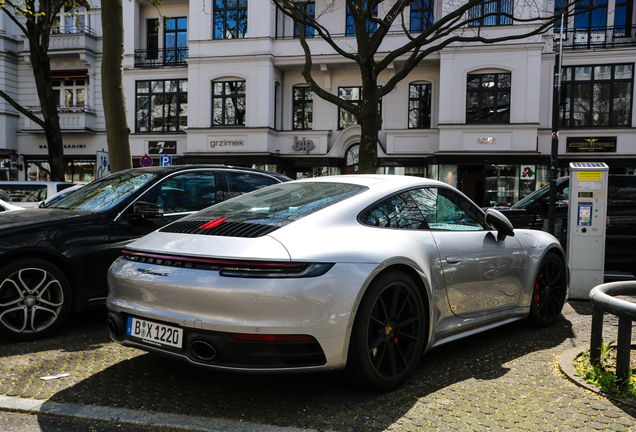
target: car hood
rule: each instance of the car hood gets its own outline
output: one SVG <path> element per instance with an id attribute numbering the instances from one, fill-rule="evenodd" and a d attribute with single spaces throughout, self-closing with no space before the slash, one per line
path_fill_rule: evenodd
<path id="1" fill-rule="evenodd" d="M 21 211 L 4 212 L 0 214 L 0 231 L 5 231 L 9 230 L 14 231 L 21 228 L 36 227 L 53 227 L 62 224 L 66 225 L 69 224 L 81 223 L 88 219 L 93 219 L 100 214 L 95 212 L 55 209 L 36 208 L 34 209 L 25 209 Z"/>

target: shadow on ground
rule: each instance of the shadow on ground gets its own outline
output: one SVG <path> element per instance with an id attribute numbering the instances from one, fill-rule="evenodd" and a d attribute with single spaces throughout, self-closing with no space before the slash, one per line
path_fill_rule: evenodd
<path id="1" fill-rule="evenodd" d="M 423 356 L 416 374 L 400 389 L 390 393 L 380 394 L 356 390 L 346 385 L 338 374 L 246 375 L 211 371 L 151 354 L 145 354 L 119 362 L 55 394 L 50 400 L 59 402 L 89 404 L 201 416 L 282 426 L 349 431 L 381 431 L 399 419 L 423 397 L 443 388 L 468 379 L 494 380 L 509 372 L 506 363 L 536 351 L 550 349 L 573 337 L 571 322 L 562 317 L 552 328 L 535 329 L 523 322 L 515 323 L 439 347 Z"/>

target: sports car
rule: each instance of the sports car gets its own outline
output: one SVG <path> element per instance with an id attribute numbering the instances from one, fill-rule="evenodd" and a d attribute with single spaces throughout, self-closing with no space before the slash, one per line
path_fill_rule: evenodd
<path id="1" fill-rule="evenodd" d="M 416 368 L 421 354 L 450 341 L 524 318 L 537 326 L 548 326 L 557 319 L 566 300 L 569 278 L 563 250 L 556 238 L 542 231 L 515 230 L 503 214 L 491 209 L 484 212 L 461 192 L 443 183 L 429 179 L 403 176 L 352 175 L 307 179 L 272 186 L 217 204 L 166 226 L 127 245 L 122 256 L 113 263 L 108 274 L 108 324 L 113 341 L 213 369 L 248 372 L 271 372 L 340 370 L 357 385 L 380 391 L 395 389 L 404 383 Z"/>

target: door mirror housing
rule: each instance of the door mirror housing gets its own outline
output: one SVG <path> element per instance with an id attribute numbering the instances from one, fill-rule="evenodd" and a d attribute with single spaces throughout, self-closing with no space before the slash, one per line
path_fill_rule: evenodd
<path id="1" fill-rule="evenodd" d="M 498 241 L 502 241 L 508 236 L 514 236 L 514 228 L 512 224 L 507 217 L 500 212 L 494 209 L 486 210 L 485 220 L 487 225 L 498 232 L 497 239 Z"/>
<path id="2" fill-rule="evenodd" d="M 151 219 L 158 219 L 163 218 L 163 207 L 160 205 L 142 201 L 138 201 L 134 206 L 133 211 L 134 218 Z"/>

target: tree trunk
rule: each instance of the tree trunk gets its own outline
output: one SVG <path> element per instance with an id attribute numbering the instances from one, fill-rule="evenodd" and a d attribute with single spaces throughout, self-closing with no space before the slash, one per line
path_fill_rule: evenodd
<path id="1" fill-rule="evenodd" d="M 42 113 L 45 124 L 44 130 L 47 143 L 49 159 L 50 159 L 51 181 L 65 181 L 64 176 L 63 141 L 56 102 L 53 93 L 49 59 L 46 53 L 46 49 L 38 45 L 30 44 L 30 57 L 35 79 L 37 93 L 40 101 Z"/>
<path id="2" fill-rule="evenodd" d="M 361 136 L 358 166 L 358 173 L 363 174 L 375 174 L 377 171 L 377 154 L 378 136 L 381 129 L 382 119 L 379 110 L 379 98 L 377 86 L 377 82 L 371 78 L 363 78 L 371 74 L 367 71 L 362 71 L 363 81 L 361 108 L 361 114 L 358 120 L 361 126 Z"/>
<path id="3" fill-rule="evenodd" d="M 123 37 L 124 33 L 122 0 L 101 0 L 101 15 L 103 31 L 103 57 L 101 69 L 102 75 L 102 93 L 110 166 L 110 173 L 132 168 L 132 160 L 129 137 L 130 129 L 128 125 L 123 84 L 123 58 L 124 48 Z"/>

